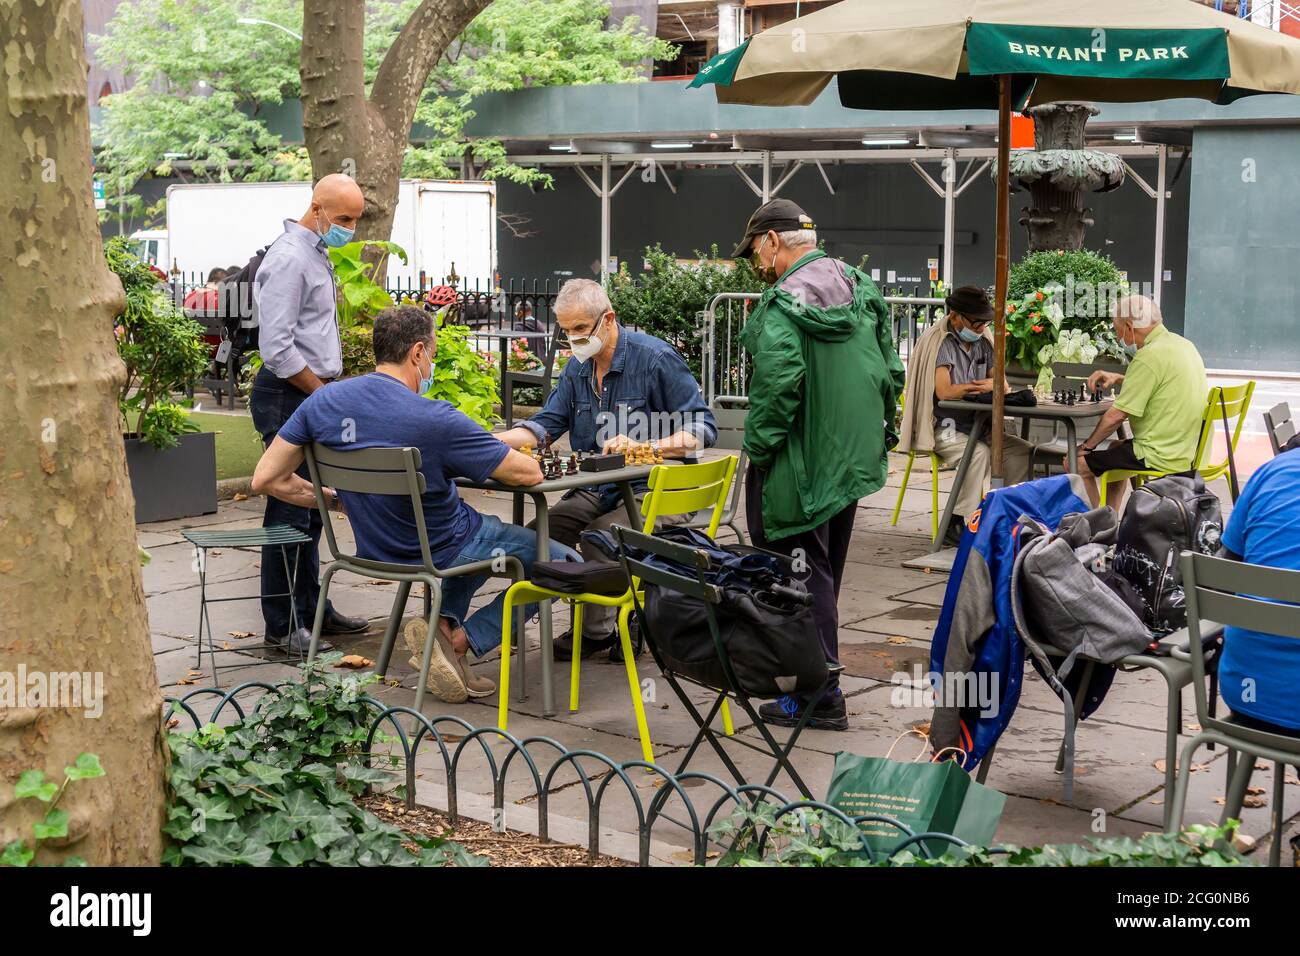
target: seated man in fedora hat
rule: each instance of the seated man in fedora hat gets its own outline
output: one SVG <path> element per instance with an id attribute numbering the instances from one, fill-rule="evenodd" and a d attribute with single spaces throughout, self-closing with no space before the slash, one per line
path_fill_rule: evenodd
<path id="1" fill-rule="evenodd" d="M 959 400 L 992 390 L 993 346 L 989 328 L 995 312 L 984 289 L 974 286 L 965 286 L 954 289 L 944 300 L 949 313 L 920 336 L 910 357 L 899 452 L 936 453 L 946 464 L 955 465 L 965 452 L 974 423 L 975 412 L 939 411 L 938 400 Z M 949 528 L 940 530 L 946 544 L 957 545 L 966 519 L 979 507 L 991 474 L 991 457 L 987 429 L 974 449 L 963 485 L 951 492 L 957 496 Z M 1011 434 L 1003 436 L 1003 474 L 1007 485 L 1030 479 L 1033 445 Z"/>

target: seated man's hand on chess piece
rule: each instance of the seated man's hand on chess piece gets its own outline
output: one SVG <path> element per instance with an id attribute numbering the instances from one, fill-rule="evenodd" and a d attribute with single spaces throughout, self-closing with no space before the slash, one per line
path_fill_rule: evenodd
<path id="1" fill-rule="evenodd" d="M 626 435 L 618 435 L 604 443 L 603 449 L 603 453 L 608 454 L 612 454 L 627 453 L 632 444 Z"/>
<path id="2" fill-rule="evenodd" d="M 1125 375 L 1119 373 L 1097 370 L 1091 373 L 1087 381 L 1087 387 L 1089 391 L 1108 390 L 1122 383 Z"/>

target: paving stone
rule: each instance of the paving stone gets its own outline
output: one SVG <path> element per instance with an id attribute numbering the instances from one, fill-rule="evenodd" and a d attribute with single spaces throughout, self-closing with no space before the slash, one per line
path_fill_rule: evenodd
<path id="1" fill-rule="evenodd" d="M 823 796 L 836 751 L 883 757 L 900 734 L 931 719 L 923 688 L 891 683 L 895 672 L 924 671 L 947 576 L 902 569 L 901 562 L 928 552 L 928 475 L 918 466 L 907 495 L 920 497 L 920 506 L 890 527 L 902 458 L 892 456 L 890 483 L 860 509 L 841 594 L 841 643 L 851 670 L 843 680 L 851 729 L 842 733 L 808 730 L 792 758 L 816 796 Z M 1104 810 L 1108 836 L 1158 827 L 1164 805 L 1163 778 L 1153 764 L 1164 755 L 1165 698 L 1163 682 L 1155 673 L 1120 673 L 1099 713 L 1079 728 L 1075 806 L 1062 806 L 1060 777 L 1052 770 L 1061 732 L 1061 704 L 1037 676 L 1026 677 L 1018 711 L 1000 746 L 988 782 L 1010 796 L 996 839 L 1023 844 L 1076 841 L 1093 833 L 1094 807 Z M 194 666 L 198 595 L 189 548 L 178 535 L 183 527 L 257 526 L 265 502 L 256 498 L 223 504 L 216 515 L 139 527 L 140 538 L 155 554 L 144 575 L 156 661 L 165 696 L 179 696 L 212 682 L 206 668 L 192 685 L 179 684 Z M 570 748 L 590 748 L 624 762 L 641 758 L 624 669 L 599 656 L 583 663 L 581 710 L 568 712 L 568 662 L 555 663 L 556 718 L 541 717 L 537 626 L 528 627 L 528 699 L 510 702 L 510 732 L 516 736 L 550 736 Z M 274 683 L 297 675 L 292 663 L 261 664 L 229 631 L 251 631 L 260 638 L 262 623 L 258 601 L 219 603 L 210 609 L 219 647 L 218 663 L 237 665 L 219 673 L 222 687 L 250 680 Z M 647 656 L 637 665 L 648 695 L 647 715 L 659 764 L 676 768 L 697 727 Z M 338 650 L 376 659 L 395 586 L 340 575 L 330 594 L 342 612 L 368 616 L 373 627 L 364 635 L 330 638 Z M 259 584 L 258 556 L 231 552 L 211 557 L 211 595 L 254 593 Z M 1223 787 L 1222 751 L 1197 757 L 1214 768 L 1193 774 L 1187 819 L 1198 822 L 1217 818 Z M 413 705 L 416 674 L 399 639 L 386 682 L 369 686 L 372 696 L 387 704 Z M 496 696 L 452 706 L 428 697 L 424 712 L 481 727 L 496 725 Z M 556 779 L 548 803 L 558 819 L 586 820 L 586 798 L 576 775 L 567 772 Z M 456 783 L 460 794 L 491 802 L 491 771 L 481 753 L 467 752 Z M 629 796 L 611 790 L 601 825 L 626 833 L 635 828 L 636 810 Z M 425 744 L 416 760 L 419 785 L 445 788 L 445 771 L 436 746 Z M 525 810 L 537 805 L 524 767 L 516 758 L 509 775 L 507 799 Z M 747 776 L 762 779 L 772 761 L 733 742 L 725 745 Z M 665 819 L 654 831 L 660 858 L 685 848 L 687 835 Z M 510 497 L 467 491 L 471 505 L 510 520 Z M 1247 832 L 1262 836 L 1269 828 L 1269 808 L 1243 811 Z M 752 744 L 762 739 L 740 707 L 732 706 L 738 737 Z M 724 775 L 723 763 L 705 744 L 693 766 Z M 495 651 L 470 666 L 496 681 L 499 657 Z M 465 732 L 445 718 L 438 723 L 451 747 L 459 744 Z M 632 781 L 643 798 L 656 792 L 654 776 L 638 773 Z M 472 607 L 482 607 L 506 584 L 494 580 L 477 594 Z M 569 609 L 557 603 L 552 619 L 557 635 L 569 626 Z M 1300 814 L 1300 785 L 1287 787 L 1287 815 Z M 352 532 L 347 520 L 334 521 L 341 548 L 351 546 Z M 689 788 L 693 803 L 717 800 L 705 783 Z M 894 756 L 910 760 L 921 742 L 901 741 Z M 698 707 L 712 700 L 707 690 L 683 685 Z M 200 719 L 208 719 L 216 698 L 194 699 Z M 509 748 L 493 734 L 488 745 L 498 760 Z M 408 619 L 421 608 L 418 588 L 406 611 Z M 1190 695 L 1186 695 L 1184 725 L 1195 720 Z M 678 818 L 685 812 L 675 796 L 667 811 Z M 529 747 L 547 765 L 546 744 Z M 1256 785 L 1270 786 L 1271 771 L 1259 773 Z M 776 786 L 794 795 L 793 783 L 783 777 Z M 775 738 L 785 741 L 788 730 L 773 728 Z M 950 485 L 952 472 L 944 472 L 940 486 Z M 219 720 L 235 719 L 228 707 Z"/>

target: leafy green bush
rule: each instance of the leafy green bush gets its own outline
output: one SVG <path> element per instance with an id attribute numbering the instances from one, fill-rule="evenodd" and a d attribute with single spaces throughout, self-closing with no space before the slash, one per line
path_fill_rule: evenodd
<path id="1" fill-rule="evenodd" d="M 32 826 L 32 846 L 28 846 L 22 837 L 11 841 L 0 852 L 0 867 L 25 867 L 31 864 L 42 841 L 65 838 L 68 834 L 69 813 L 57 807 L 70 783 L 76 780 L 94 779 L 105 775 L 96 755 L 82 752 L 73 764 L 64 768 L 64 779 L 61 784 L 46 780 L 43 771 L 33 769 L 23 772 L 15 785 L 14 800 L 31 799 L 47 805 L 41 820 Z M 61 860 L 61 866 L 86 866 L 85 860 L 74 855 Z"/>
<path id="2" fill-rule="evenodd" d="M 209 346 L 203 341 L 204 328 L 177 308 L 149 266 L 131 252 L 126 237 L 112 237 L 105 245 L 106 264 L 121 280 L 127 302 L 124 310 L 114 324 L 118 354 L 128 371 L 119 393 L 118 400 L 124 430 L 160 450 L 176 446 L 180 435 L 198 430 L 182 407 L 170 400 L 171 393 L 185 388 L 201 376 L 209 364 Z"/>
<path id="3" fill-rule="evenodd" d="M 713 244 L 708 252 L 695 251 L 695 261 L 682 264 L 674 253 L 664 251 L 659 243 L 644 250 L 649 269 L 633 275 L 622 262 L 618 272 L 609 278 L 607 291 L 620 322 L 668 341 L 684 356 L 697 378 L 701 372 L 702 340 L 701 314 L 715 295 L 725 292 L 761 292 L 765 287 L 746 258 L 731 265 L 721 262 L 718 247 Z"/>
<path id="4" fill-rule="evenodd" d="M 1148 833 L 1135 840 L 1127 837 L 1090 839 L 1087 845 L 1067 844 L 1036 847 L 955 847 L 931 860 L 908 848 L 886 859 L 869 860 L 854 828 L 818 809 L 797 810 L 777 819 L 777 806 L 765 803 L 742 809 L 710 826 L 709 835 L 719 841 L 731 841 L 732 847 L 717 860 L 716 866 L 816 866 L 839 867 L 876 866 L 929 866 L 934 867 L 999 866 L 1077 867 L 1084 866 L 1234 866 L 1248 863 L 1231 844 L 1240 821 L 1230 821 L 1223 827 L 1193 825 L 1176 834 Z"/>
<path id="5" fill-rule="evenodd" d="M 1087 250 L 1070 251 L 1058 250 L 1031 253 L 1010 268 L 1007 298 L 1009 304 L 1022 304 L 1027 296 L 1059 286 L 1063 291 L 1055 297 L 1062 311 L 1062 329 L 1078 329 L 1091 333 L 1099 326 L 1110 322 L 1110 305 L 1114 297 L 1127 294 L 1127 286 L 1119 270 L 1108 256 Z"/>
<path id="6" fill-rule="evenodd" d="M 471 331 L 467 326 L 446 323 L 444 310 L 437 315 L 437 346 L 432 387 L 425 394 L 425 398 L 446 400 L 473 420 L 486 428 L 490 427 L 496 419 L 495 408 L 500 402 L 499 374 L 489 356 L 474 349 L 471 340 Z"/>
<path id="7" fill-rule="evenodd" d="M 1102 353 L 1119 360 L 1121 353 L 1114 339 L 1110 320 L 1112 305 L 1117 298 L 1128 293 L 1128 285 L 1110 258 L 1088 250 L 1070 251 L 1057 250 L 1031 253 L 1011 267 L 1007 297 L 1007 361 L 1036 373 L 1057 359 L 1055 345 L 1061 337 L 1082 334 Z"/>
<path id="8" fill-rule="evenodd" d="M 173 760 L 169 779 L 173 798 L 164 830 L 175 842 L 164 851 L 163 863 L 170 865 L 403 866 L 485 865 L 454 842 L 412 837 L 357 806 L 354 800 L 369 786 L 388 782 L 389 774 L 366 764 L 364 748 L 372 713 L 363 698 L 363 688 L 379 679 L 374 673 L 340 675 L 327 669 L 342 656 L 333 652 L 301 666 L 302 680 L 281 685 L 278 694 L 263 696 L 256 711 L 226 729 L 211 723 L 194 732 L 168 735 Z"/>

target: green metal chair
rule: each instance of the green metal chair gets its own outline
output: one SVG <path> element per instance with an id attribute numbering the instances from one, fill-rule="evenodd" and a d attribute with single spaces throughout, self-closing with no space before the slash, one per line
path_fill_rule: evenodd
<path id="1" fill-rule="evenodd" d="M 1231 716 L 1219 720 L 1210 711 L 1205 686 L 1205 657 L 1200 637 L 1207 620 L 1300 640 L 1300 571 L 1278 569 L 1186 552 L 1180 558 L 1186 600 L 1190 645 L 1186 653 L 1175 650 L 1175 655 L 1190 661 L 1195 677 L 1193 681 L 1200 732 L 1184 745 L 1167 830 L 1173 834 L 1181 828 L 1192 760 L 1201 744 L 1221 744 L 1228 748 L 1227 786 L 1222 821 L 1239 816 L 1257 758 L 1275 762 L 1272 800 L 1273 836 L 1269 860 L 1271 866 L 1279 866 L 1284 819 L 1283 804 L 1286 765 L 1300 767 L 1300 737 L 1272 733 L 1237 723 Z"/>
<path id="2" fill-rule="evenodd" d="M 441 580 L 454 576 L 483 575 L 522 581 L 524 568 L 517 558 L 507 556 L 440 569 L 432 563 L 421 498 L 426 488 L 419 448 L 374 448 L 338 451 L 314 442 L 303 449 L 330 551 L 335 557 L 322 576 L 308 659 L 315 660 L 332 577 L 341 570 L 371 578 L 397 582 L 399 586 L 386 629 L 376 669 L 377 674 L 385 676 L 412 583 L 423 582 L 426 587 L 425 615 L 427 628 L 415 705 L 417 712 L 422 708 L 442 598 Z M 338 545 L 323 488 L 358 493 L 409 497 L 414 516 L 422 562 L 409 565 L 377 561 L 344 553 Z M 522 642 L 524 617 L 518 616 L 519 633 Z"/>
<path id="3" fill-rule="evenodd" d="M 1236 419 L 1235 427 L 1225 437 L 1234 453 L 1238 443 L 1251 401 L 1255 385 L 1253 380 L 1240 385 L 1211 387 L 1207 397 L 1197 449 L 1193 459 L 1203 479 L 1208 483 L 1229 472 L 1229 456 L 1226 452 L 1222 461 L 1214 462 L 1207 460 L 1212 453 L 1215 423 L 1222 423 L 1225 412 L 1228 419 Z M 1107 488 L 1110 483 L 1134 478 L 1140 483 L 1167 474 L 1157 470 L 1121 470 L 1115 469 L 1098 476 L 1099 505 L 1107 504 Z M 1234 484 L 1230 489 L 1235 502 L 1238 492 Z"/>

